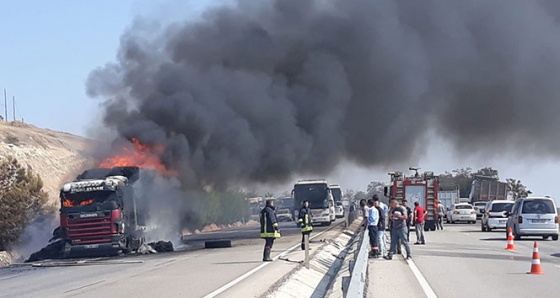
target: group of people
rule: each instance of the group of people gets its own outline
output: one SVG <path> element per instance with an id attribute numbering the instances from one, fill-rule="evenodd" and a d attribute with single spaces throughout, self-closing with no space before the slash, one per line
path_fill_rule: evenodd
<path id="1" fill-rule="evenodd" d="M 411 253 L 409 243 L 409 233 L 411 225 L 415 225 L 416 235 L 416 245 L 425 245 L 424 229 L 425 217 L 427 210 L 420 206 L 418 202 L 414 203 L 414 209 L 409 208 L 406 198 L 402 202 L 402 206 L 394 197 L 390 201 L 389 206 L 380 201 L 378 195 L 373 195 L 372 199 L 367 200 L 363 199 L 359 202 L 362 210 L 364 219 L 364 226 L 368 232 L 371 249 L 369 256 L 375 258 L 383 257 L 388 260 L 391 260 L 393 255 L 400 250 L 400 244 L 404 245 L 407 259 L 411 259 Z M 390 232 L 390 242 L 389 251 L 387 249 L 386 224 L 388 224 L 388 229 Z"/>
<path id="2" fill-rule="evenodd" d="M 407 259 L 411 259 L 411 252 L 409 244 L 409 235 L 411 226 L 414 225 L 416 233 L 416 240 L 415 245 L 425 245 L 425 240 L 424 231 L 425 217 L 427 210 L 415 202 L 414 209 L 410 208 L 406 199 L 402 199 L 402 206 L 396 199 L 391 198 L 389 206 L 380 201 L 378 195 L 374 195 L 370 200 L 361 199 L 360 204 L 364 219 L 363 225 L 368 232 L 371 249 L 369 255 L 372 259 L 382 257 L 390 261 L 394 254 L 400 251 L 400 244 L 404 245 Z M 265 245 L 263 253 L 263 261 L 272 261 L 270 255 L 275 239 L 280 237 L 279 225 L 274 211 L 273 200 L 266 200 L 266 206 L 261 210 L 260 217 L 260 222 L 261 226 L 260 235 L 265 241 Z M 305 250 L 305 236 L 309 236 L 313 230 L 311 214 L 308 201 L 304 201 L 298 214 L 298 222 L 300 225 L 302 235 L 301 244 L 301 249 Z M 443 229 L 441 222 L 443 215 L 441 210 L 438 210 L 439 216 L 438 226 Z M 387 250 L 387 239 L 386 230 L 390 231 L 390 245 Z"/>

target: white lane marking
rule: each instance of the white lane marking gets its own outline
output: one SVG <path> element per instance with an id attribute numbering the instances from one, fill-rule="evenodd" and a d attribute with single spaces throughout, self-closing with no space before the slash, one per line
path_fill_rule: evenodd
<path id="1" fill-rule="evenodd" d="M 438 297 L 425 278 L 419 270 L 411 258 L 410 260 L 406 260 L 414 275 L 428 298 L 438 298 Z M 404 252 L 405 250 L 404 246 L 401 246 L 401 251 Z"/>
<path id="2" fill-rule="evenodd" d="M 437 296 L 425 278 L 412 260 L 407 260 L 408 263 L 411 269 L 411 270 L 420 284 L 424 292 L 428 298 L 437 298 Z"/>
<path id="3" fill-rule="evenodd" d="M 205 296 L 202 298 L 213 298 L 239 283 L 256 272 L 260 270 L 273 262 L 265 262 L 242 275 L 225 285 Z M 286 255 L 291 251 L 299 247 L 302 245 L 298 243 L 284 251 L 272 259 L 274 261 Z M 327 229 L 309 238 L 313 239 L 321 235 L 326 232 L 332 229 Z"/>

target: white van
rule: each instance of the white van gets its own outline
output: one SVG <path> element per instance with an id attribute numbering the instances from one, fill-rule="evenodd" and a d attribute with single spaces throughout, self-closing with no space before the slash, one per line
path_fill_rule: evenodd
<path id="1" fill-rule="evenodd" d="M 558 240 L 559 229 L 558 220 L 558 214 L 554 199 L 550 197 L 528 197 L 519 199 L 515 202 L 511 212 L 507 212 L 508 219 L 506 229 L 506 240 L 507 238 L 507 229 L 512 228 L 514 239 L 518 240 L 522 236 L 540 236 L 545 240 L 551 237 L 554 242 Z"/>

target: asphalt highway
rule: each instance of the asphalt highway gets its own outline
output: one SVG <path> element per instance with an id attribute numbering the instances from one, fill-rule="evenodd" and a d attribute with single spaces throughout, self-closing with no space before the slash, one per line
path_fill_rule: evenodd
<path id="1" fill-rule="evenodd" d="M 258 226 L 193 235 L 184 239 L 187 250 L 167 253 L 121 257 L 92 260 L 82 260 L 78 263 L 68 261 L 55 263 L 51 262 L 41 262 L 42 267 L 32 267 L 30 264 L 0 269 L 0 297 L 108 297 L 123 296 L 146 297 L 204 297 L 210 294 L 223 297 L 232 297 L 242 293 L 245 297 L 258 296 L 264 293 L 286 274 L 299 265 L 302 251 L 298 249 L 286 254 L 285 260 L 276 260 L 273 266 L 263 267 L 262 257 L 263 240 L 259 238 Z M 282 238 L 276 241 L 272 255 L 274 257 L 290 248 L 297 247 L 301 238 L 300 232 L 293 222 L 280 224 Z M 231 239 L 233 246 L 229 248 L 209 249 L 199 249 L 205 240 L 216 240 L 218 239 Z M 324 237 L 334 236 L 334 230 L 341 231 L 340 221 L 332 225 L 328 232 L 312 241 L 317 242 Z M 239 278 L 254 270 L 257 278 L 240 281 Z M 314 234 L 318 235 L 328 227 L 315 227 Z"/>
<path id="2" fill-rule="evenodd" d="M 435 297 L 427 295 L 417 278 L 414 278 L 412 266 L 416 266 L 429 287 L 437 297 L 456 297 L 460 298 L 485 297 L 560 297 L 560 242 L 534 237 L 523 238 L 514 242 L 516 251 L 505 250 L 507 244 L 504 230 L 497 230 L 490 232 L 480 232 L 480 220 L 475 224 L 446 224 L 443 231 L 426 232 L 426 245 L 411 245 L 414 265 L 407 264 L 401 257 L 395 258 L 391 261 L 381 259 L 369 260 L 375 276 L 370 276 L 369 293 L 368 297 L 399 297 L 406 292 L 408 297 Z M 531 268 L 533 245 L 536 239 L 538 244 L 543 275 L 526 274 Z M 411 242 L 415 242 L 416 238 L 412 231 Z"/>

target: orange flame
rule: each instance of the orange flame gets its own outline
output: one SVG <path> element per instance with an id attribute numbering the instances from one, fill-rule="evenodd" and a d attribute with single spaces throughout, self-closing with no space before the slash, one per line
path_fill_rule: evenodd
<path id="1" fill-rule="evenodd" d="M 82 206 L 89 205 L 93 203 L 94 201 L 94 199 L 84 200 L 82 201 L 78 204 L 74 204 L 71 200 L 67 199 L 66 198 L 63 202 L 63 206 L 65 207 L 69 207 Z"/>
<path id="2" fill-rule="evenodd" d="M 143 144 L 136 138 L 132 138 L 131 141 L 135 148 L 123 147 L 120 154 L 105 159 L 100 165 L 101 168 L 109 168 L 121 166 L 137 166 L 141 168 L 151 169 L 168 176 L 177 176 L 177 171 L 168 169 L 158 157 L 165 151 L 165 147 L 160 145 L 150 146 Z"/>

